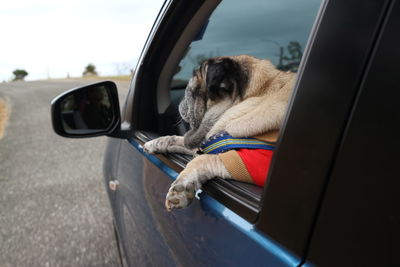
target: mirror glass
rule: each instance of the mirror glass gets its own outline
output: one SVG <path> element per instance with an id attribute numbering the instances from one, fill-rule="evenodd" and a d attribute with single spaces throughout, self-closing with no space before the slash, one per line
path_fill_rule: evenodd
<path id="1" fill-rule="evenodd" d="M 114 111 L 111 104 L 111 100 L 105 85 L 93 85 L 74 92 L 67 96 L 61 101 L 60 106 L 62 124 L 64 129 L 67 134 L 81 134 L 96 133 L 105 131 L 112 127 L 112 124 L 115 117 Z"/>

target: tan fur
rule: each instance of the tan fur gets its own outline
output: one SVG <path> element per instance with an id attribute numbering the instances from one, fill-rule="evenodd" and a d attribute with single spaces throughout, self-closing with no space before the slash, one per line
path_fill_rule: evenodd
<path id="1" fill-rule="evenodd" d="M 226 131 L 235 137 L 250 137 L 265 133 L 272 130 L 276 130 L 280 128 L 287 105 L 294 83 L 295 74 L 290 72 L 284 72 L 277 70 L 273 64 L 268 60 L 261 60 L 253 57 L 242 55 L 243 56 L 232 57 L 246 65 L 250 66 L 249 71 L 251 72 L 250 79 L 248 86 L 245 90 L 244 100 L 236 105 L 225 111 L 206 136 L 207 138 L 221 131 Z"/>
<path id="2" fill-rule="evenodd" d="M 178 178 L 172 184 L 167 194 L 165 205 L 168 211 L 170 211 L 174 208 L 181 208 L 187 206 L 193 199 L 197 190 L 201 188 L 202 183 L 215 177 L 220 177 L 224 179 L 228 179 L 232 177 L 225 167 L 218 155 L 200 155 L 189 162 L 184 170 L 180 173 Z"/>
<path id="3" fill-rule="evenodd" d="M 191 130 L 191 134 L 184 137 L 170 136 L 161 137 L 148 142 L 144 146 L 144 150 L 149 153 L 186 153 L 193 156 L 195 149 L 187 144 L 198 144 L 199 140 L 207 139 L 215 134 L 225 131 L 235 137 L 256 137 L 262 140 L 275 141 L 282 123 L 289 98 L 294 85 L 295 73 L 278 71 L 269 60 L 262 60 L 246 55 L 229 57 L 239 63 L 248 77 L 246 88 L 241 88 L 242 96 L 238 90 L 234 90 L 233 94 L 222 99 L 213 100 L 208 99 L 206 104 L 201 104 L 201 98 L 207 95 L 207 89 L 206 80 L 208 68 L 207 63 L 202 65 L 189 82 L 186 92 L 190 95 L 193 90 L 197 88 L 197 96 L 190 106 L 185 103 L 180 111 L 183 119 L 189 120 L 195 118 L 188 110 L 194 111 L 198 104 L 201 122 L 192 120 L 191 125 L 201 125 Z M 251 183 L 251 178 L 245 175 L 238 174 L 229 166 L 225 166 L 221 158 L 229 165 L 235 165 L 240 164 L 241 160 L 237 158 L 230 158 L 232 150 L 218 155 L 211 155 L 207 154 L 196 157 L 188 163 L 186 167 L 172 184 L 167 194 L 165 205 L 168 210 L 185 207 L 190 204 L 196 192 L 204 182 L 215 177 L 227 179 L 235 177 L 239 180 Z M 215 63 L 223 59 L 223 57 L 215 58 Z M 220 86 L 224 88 L 224 82 Z"/>

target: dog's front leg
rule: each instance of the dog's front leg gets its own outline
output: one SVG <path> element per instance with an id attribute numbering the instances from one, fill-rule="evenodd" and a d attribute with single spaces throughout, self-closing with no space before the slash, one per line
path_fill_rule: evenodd
<path id="1" fill-rule="evenodd" d="M 150 141 L 146 142 L 143 146 L 144 151 L 150 154 L 161 153 L 177 153 L 181 154 L 194 155 L 196 150 L 186 148 L 184 144 L 184 137 L 182 136 L 178 136 L 172 135 L 174 136 L 166 136 L 160 137 Z"/>
<path id="2" fill-rule="evenodd" d="M 203 121 L 199 128 L 195 129 L 192 129 L 187 132 L 184 137 L 184 146 L 192 149 L 197 148 L 198 148 L 203 140 L 204 140 L 207 133 L 211 128 L 213 123 L 212 121 Z"/>
<path id="3" fill-rule="evenodd" d="M 172 184 L 167 194 L 165 205 L 168 211 L 170 211 L 174 208 L 183 208 L 189 205 L 193 199 L 197 190 L 207 181 L 215 177 L 226 178 L 231 178 L 231 176 L 218 156 L 219 155 L 210 155 L 201 155 L 190 161 L 186 167 Z"/>

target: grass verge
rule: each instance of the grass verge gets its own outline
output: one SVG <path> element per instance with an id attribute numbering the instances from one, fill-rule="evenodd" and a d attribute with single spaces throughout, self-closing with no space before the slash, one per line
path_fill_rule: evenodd
<path id="1" fill-rule="evenodd" d="M 7 104 L 5 100 L 0 98 L 0 139 L 3 137 L 6 126 L 8 120 L 9 114 L 9 112 Z"/>

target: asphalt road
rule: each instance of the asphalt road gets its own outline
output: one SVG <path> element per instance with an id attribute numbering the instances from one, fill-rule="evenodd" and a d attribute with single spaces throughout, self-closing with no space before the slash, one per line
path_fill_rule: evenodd
<path id="1" fill-rule="evenodd" d="M 10 105 L 11 113 L 4 137 L 0 141 L 0 266 L 119 266 L 118 254 L 112 226 L 111 210 L 104 189 L 102 174 L 102 157 L 105 146 L 105 137 L 85 139 L 69 139 L 60 137 L 52 132 L 50 117 L 50 102 L 53 97 L 68 89 L 87 83 L 89 81 L 39 81 L 35 82 L 0 83 L 0 97 L 5 97 Z M 118 85 L 120 93 L 125 94 L 130 83 L 121 81 Z"/>

